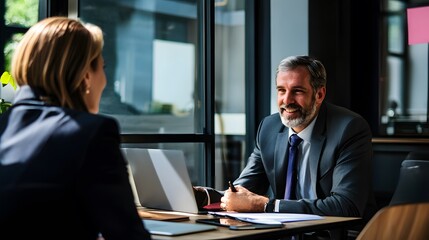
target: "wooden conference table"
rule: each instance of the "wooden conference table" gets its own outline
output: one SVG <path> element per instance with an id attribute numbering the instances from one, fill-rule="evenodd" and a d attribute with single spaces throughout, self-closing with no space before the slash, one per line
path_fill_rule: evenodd
<path id="1" fill-rule="evenodd" d="M 356 226 L 361 224 L 361 218 L 345 217 L 323 216 L 323 219 L 319 220 L 311 220 L 285 223 L 283 228 L 262 229 L 252 230 L 230 230 L 230 228 L 218 226 L 216 230 L 209 231 L 189 234 L 171 237 L 172 236 L 152 235 L 152 239 L 184 239 L 188 240 L 197 239 L 199 240 L 204 239 L 277 239 L 282 237 L 298 235 L 304 233 L 325 230 L 346 228 Z M 197 215 L 189 214 L 189 219 L 181 222 L 195 223 L 195 219 L 208 218 L 212 218 L 212 215 Z M 169 213 L 179 214 L 183 213 L 170 212 Z M 168 213 L 168 212 L 163 211 L 164 213 Z"/>

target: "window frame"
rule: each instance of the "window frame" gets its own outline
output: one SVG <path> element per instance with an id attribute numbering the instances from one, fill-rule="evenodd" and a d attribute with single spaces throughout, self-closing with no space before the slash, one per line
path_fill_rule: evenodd
<path id="1" fill-rule="evenodd" d="M 209 186 L 214 186 L 215 162 L 215 144 L 214 121 L 214 70 L 214 51 L 213 47 L 214 21 L 214 0 L 209 0 L 205 1 L 198 1 L 197 8 L 197 18 L 202 20 L 198 22 L 198 27 L 199 32 L 198 39 L 199 43 L 198 48 L 199 59 L 202 59 L 197 66 L 198 79 L 205 79 L 195 91 L 203 95 L 202 98 L 204 106 L 204 129 L 202 133 L 190 134 L 153 134 L 141 133 L 129 134 L 121 133 L 121 144 L 127 145 L 127 144 L 162 143 L 195 143 L 204 145 L 204 152 L 205 166 L 207 166 L 204 170 L 204 185 Z M 69 6 L 71 2 L 77 2 L 80 0 L 69 0 Z"/>
<path id="2" fill-rule="evenodd" d="M 199 40 L 198 52 L 200 61 L 198 63 L 198 78 L 205 80 L 195 89 L 203 96 L 204 112 L 204 129 L 202 133 L 194 134 L 121 134 L 121 144 L 159 143 L 204 143 L 204 159 L 206 168 L 204 170 L 204 185 L 214 187 L 215 183 L 215 149 L 216 145 L 215 122 L 215 107 L 214 60 L 215 56 L 214 41 L 215 18 L 214 9 L 216 0 L 198 0 L 198 18 Z M 265 81 L 271 77 L 271 62 L 264 59 L 270 59 L 270 22 L 269 18 L 270 10 L 270 1 L 248 0 L 246 6 L 245 22 L 246 26 L 245 41 L 245 65 L 246 87 L 243 91 L 246 98 L 246 148 L 245 159 L 253 151 L 254 140 L 259 122 L 262 118 L 269 114 L 270 108 L 271 81 Z M 65 16 L 74 17 L 79 16 L 76 12 L 80 0 L 39 0 L 39 20 L 52 16 Z M 2 26 L 2 35 L 0 39 L 0 46 L 4 47 L 6 36 L 10 36 L 15 33 L 25 33 L 29 28 L 18 28 Z M 5 13 L 5 6 L 0 4 L 0 13 Z M 0 65 L 4 66 L 4 58 L 0 60 Z"/>

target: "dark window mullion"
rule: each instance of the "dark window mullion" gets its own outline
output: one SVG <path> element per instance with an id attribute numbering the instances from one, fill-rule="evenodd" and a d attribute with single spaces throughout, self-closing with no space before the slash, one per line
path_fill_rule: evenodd
<path id="1" fill-rule="evenodd" d="M 214 187 L 215 183 L 215 143 L 214 120 L 215 102 L 214 97 L 215 93 L 214 74 L 214 62 L 215 56 L 214 45 L 214 0 L 201 0 L 198 2 L 199 6 L 199 11 L 201 14 L 199 29 L 199 36 L 201 37 L 200 46 L 202 67 L 201 65 L 200 68 L 203 85 L 203 89 L 201 89 L 201 93 L 204 93 L 204 120 L 205 126 L 203 132 L 206 141 L 204 146 L 205 162 L 205 185 L 208 186 Z"/>

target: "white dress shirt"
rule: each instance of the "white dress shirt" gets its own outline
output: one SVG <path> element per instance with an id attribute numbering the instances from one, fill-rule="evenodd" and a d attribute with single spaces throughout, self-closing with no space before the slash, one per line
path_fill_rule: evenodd
<path id="1" fill-rule="evenodd" d="M 302 143 L 298 147 L 298 180 L 296 189 L 296 193 L 297 199 L 315 199 L 317 198 L 316 194 L 314 190 L 311 186 L 311 176 L 309 166 L 309 159 L 311 144 L 310 140 L 311 136 L 317 117 L 304 129 L 299 133 L 295 133 L 290 127 L 289 136 L 288 140 L 292 134 L 296 134 L 302 139 L 303 139 Z M 279 211 L 279 200 L 275 200 L 274 213 Z"/>

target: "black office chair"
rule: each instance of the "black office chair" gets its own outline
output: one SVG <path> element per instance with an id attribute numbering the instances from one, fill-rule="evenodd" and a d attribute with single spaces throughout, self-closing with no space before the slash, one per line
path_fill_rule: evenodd
<path id="1" fill-rule="evenodd" d="M 392 198 L 389 205 L 395 205 L 399 204 L 410 203 L 429 202 L 429 189 L 427 185 L 429 182 L 429 156 L 426 160 L 404 160 L 401 165 L 399 180 L 396 188 Z"/>
<path id="2" fill-rule="evenodd" d="M 407 156 L 406 156 L 404 160 L 428 160 L 429 162 L 429 151 L 425 151 L 422 150 L 418 151 L 413 151 L 409 152 Z"/>

